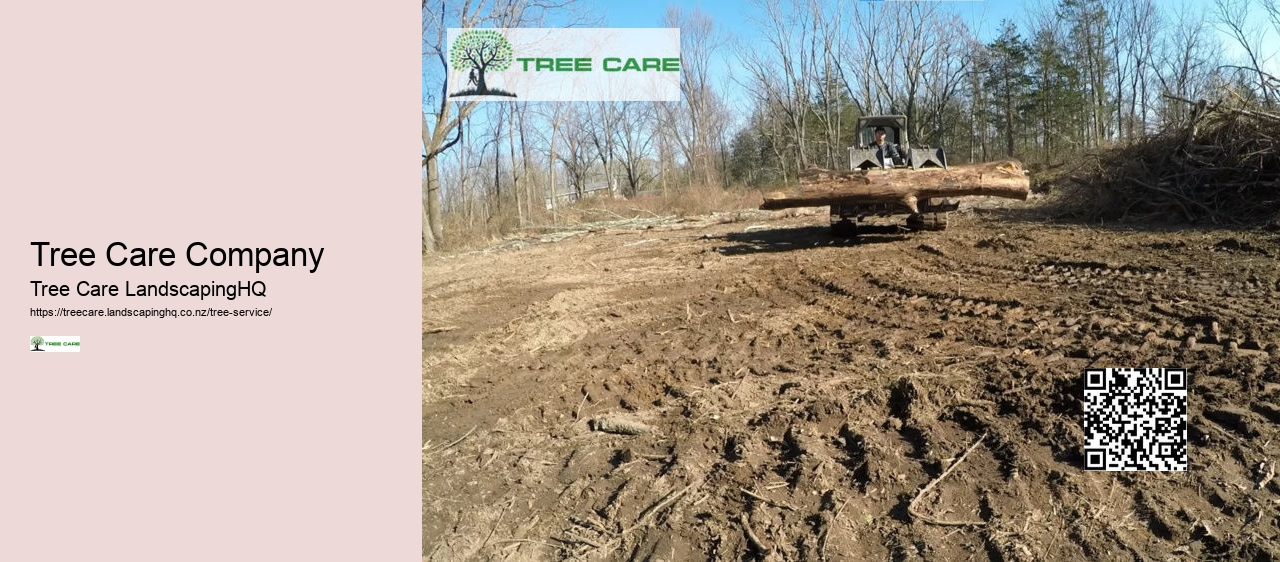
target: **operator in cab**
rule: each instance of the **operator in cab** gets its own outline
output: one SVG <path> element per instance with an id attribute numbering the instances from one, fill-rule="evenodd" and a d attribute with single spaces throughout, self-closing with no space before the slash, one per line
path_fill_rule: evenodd
<path id="1" fill-rule="evenodd" d="M 903 152 L 898 145 L 886 139 L 886 130 L 883 126 L 875 128 L 874 132 L 875 140 L 868 148 L 876 150 L 877 158 L 883 163 L 887 163 L 891 161 L 894 165 L 901 165 L 904 161 L 904 157 Z"/>

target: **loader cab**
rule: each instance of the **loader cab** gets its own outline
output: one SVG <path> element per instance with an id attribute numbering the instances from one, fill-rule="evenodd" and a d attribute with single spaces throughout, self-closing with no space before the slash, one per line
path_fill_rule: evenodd
<path id="1" fill-rule="evenodd" d="M 851 169 L 886 168 L 896 167 L 894 162 L 881 162 L 877 157 L 873 145 L 875 141 L 875 130 L 881 127 L 885 129 L 887 141 L 898 145 L 905 154 L 909 154 L 909 144 L 906 131 L 906 117 L 898 115 L 888 116 L 868 116 L 859 118 L 856 124 L 855 146 L 849 147 Z"/>
<path id="2" fill-rule="evenodd" d="M 903 115 L 863 116 L 857 120 L 855 145 L 849 147 L 850 169 L 858 169 L 908 167 L 914 169 L 929 167 L 946 168 L 946 159 L 942 148 L 912 147 L 908 136 L 907 117 Z M 907 159 L 901 164 L 896 166 L 894 162 L 882 162 L 876 154 L 876 150 L 870 148 L 875 140 L 875 130 L 879 127 L 884 127 L 886 134 L 886 140 L 897 144 Z"/>
<path id="3" fill-rule="evenodd" d="M 910 148 L 907 140 L 905 126 L 906 120 L 905 116 L 881 116 L 879 117 L 864 117 L 859 119 L 857 124 L 858 136 L 857 145 L 862 148 L 869 148 L 875 143 L 875 129 L 882 126 L 886 132 L 886 140 L 896 144 L 905 149 Z"/>
<path id="4" fill-rule="evenodd" d="M 905 132 L 898 128 L 894 127 L 884 127 L 886 134 L 886 140 L 903 148 L 908 148 L 908 143 L 905 142 Z M 863 131 L 864 140 L 861 144 L 865 147 L 870 148 L 874 147 L 877 127 L 866 127 Z"/>

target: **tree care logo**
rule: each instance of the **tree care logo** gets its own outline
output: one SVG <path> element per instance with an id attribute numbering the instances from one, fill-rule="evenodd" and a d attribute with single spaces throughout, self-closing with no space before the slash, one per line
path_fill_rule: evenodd
<path id="1" fill-rule="evenodd" d="M 471 30 L 462 33 L 453 43 L 450 48 L 450 63 L 455 70 L 467 70 L 467 89 L 453 93 L 449 97 L 470 96 L 505 96 L 515 98 L 516 94 L 488 86 L 488 71 L 503 71 L 509 68 L 513 60 L 513 52 L 510 42 L 497 30 Z"/>
<path id="2" fill-rule="evenodd" d="M 30 336 L 28 340 L 28 347 L 30 352 L 80 352 L 80 336 L 37 336 Z"/>
<path id="3" fill-rule="evenodd" d="M 452 101 L 557 101 L 679 101 L 681 97 L 680 29 L 676 28 L 495 28 L 489 29 L 449 28 L 447 32 L 446 69 L 444 96 Z"/>

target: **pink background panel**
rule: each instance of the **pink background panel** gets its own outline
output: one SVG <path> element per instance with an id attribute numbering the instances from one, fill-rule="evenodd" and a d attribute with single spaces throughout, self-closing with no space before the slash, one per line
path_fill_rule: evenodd
<path id="1" fill-rule="evenodd" d="M 342 3 L 283 0 L 192 3 L 128 0 L 121 2 L 7 3 L 0 13 L 4 103 L 0 111 L 0 219 L 0 559 L 36 561 L 420 560 L 420 6 L 412 3 Z M 265 281 L 269 295 L 264 298 L 88 297 L 34 298 L 28 282 L 36 279 L 61 283 L 189 283 Z M 193 240 L 219 247 L 324 247 L 317 273 L 300 268 L 191 267 L 181 255 Z M 30 307 L 58 308 L 273 308 L 271 318 L 33 318 Z M 173 247 L 179 259 L 173 267 L 112 267 L 105 261 L 107 245 Z M 34 241 L 94 249 L 98 260 L 93 267 L 36 267 Z M 42 354 L 26 352 L 29 335 L 80 335 L 81 353 Z"/>

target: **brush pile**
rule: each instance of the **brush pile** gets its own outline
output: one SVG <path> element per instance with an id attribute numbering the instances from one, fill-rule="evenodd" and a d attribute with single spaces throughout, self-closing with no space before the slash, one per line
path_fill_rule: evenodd
<path id="1" fill-rule="evenodd" d="M 1213 103 L 1172 98 L 1193 105 L 1189 118 L 1141 141 L 1100 155 L 1065 179 L 1075 185 L 1070 192 L 1081 210 L 1091 219 L 1142 219 L 1221 225 L 1237 225 L 1266 222 L 1280 216 L 1280 115 L 1262 110 L 1243 101 Z"/>

